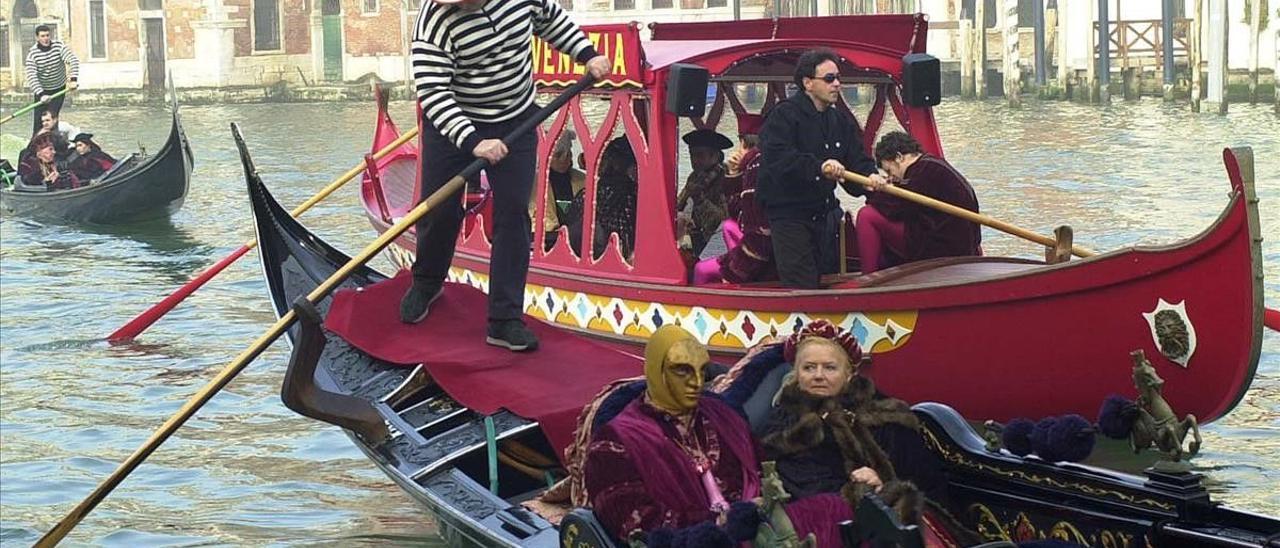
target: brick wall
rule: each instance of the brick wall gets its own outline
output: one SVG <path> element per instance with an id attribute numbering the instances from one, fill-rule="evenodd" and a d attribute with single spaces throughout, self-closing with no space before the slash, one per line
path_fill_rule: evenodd
<path id="1" fill-rule="evenodd" d="M 346 43 L 344 49 L 351 56 L 400 55 L 403 48 L 401 25 L 401 0 L 379 0 L 377 13 L 367 14 L 362 11 L 366 0 L 343 0 L 343 8 Z M 408 24 L 412 24 L 416 17 L 416 13 L 408 17 Z"/>

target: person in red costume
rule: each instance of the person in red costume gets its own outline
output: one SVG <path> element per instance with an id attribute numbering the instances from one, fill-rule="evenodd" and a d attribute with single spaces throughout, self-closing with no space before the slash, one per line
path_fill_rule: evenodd
<path id="1" fill-rule="evenodd" d="M 878 182 L 867 197 L 867 206 L 859 210 L 856 222 L 856 235 L 863 274 L 868 274 L 887 267 L 908 262 L 940 257 L 980 255 L 980 226 L 971 221 L 881 192 L 888 183 L 975 212 L 979 211 L 978 199 L 971 185 L 957 170 L 943 159 L 924 153 L 919 142 L 905 132 L 895 131 L 884 135 L 876 145 L 875 158 L 880 167 L 890 175 L 890 182 Z"/>
<path id="2" fill-rule="evenodd" d="M 760 166 L 760 155 L 758 134 L 764 116 L 756 114 L 742 114 L 738 120 L 740 147 L 732 153 L 727 161 L 727 170 L 724 183 L 729 218 L 722 224 L 722 233 L 728 251 L 719 256 L 701 260 L 694 266 L 693 282 L 698 285 L 719 282 L 740 283 L 776 279 L 776 271 L 773 264 L 773 250 L 767 216 L 755 200 L 757 172 Z"/>

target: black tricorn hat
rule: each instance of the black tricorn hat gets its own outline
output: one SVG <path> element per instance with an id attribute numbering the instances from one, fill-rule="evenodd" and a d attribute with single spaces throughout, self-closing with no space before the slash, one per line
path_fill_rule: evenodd
<path id="1" fill-rule="evenodd" d="M 727 137 L 711 129 L 697 129 L 686 134 L 681 138 L 689 147 L 702 147 L 720 150 L 728 149 L 734 147 L 733 142 Z"/>
<path id="2" fill-rule="evenodd" d="M 80 132 L 70 141 L 75 142 L 83 142 L 87 144 L 93 144 L 92 138 L 93 134 L 90 133 Z"/>

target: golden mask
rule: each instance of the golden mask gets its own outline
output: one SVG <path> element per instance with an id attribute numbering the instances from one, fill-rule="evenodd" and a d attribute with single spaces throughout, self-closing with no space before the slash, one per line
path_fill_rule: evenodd
<path id="1" fill-rule="evenodd" d="M 710 359 L 707 350 L 688 332 L 676 325 L 665 325 L 657 330 L 646 345 L 645 354 L 645 374 L 649 399 L 654 406 L 672 415 L 682 415 L 692 412 L 697 404 L 704 380 L 704 370 Z"/>

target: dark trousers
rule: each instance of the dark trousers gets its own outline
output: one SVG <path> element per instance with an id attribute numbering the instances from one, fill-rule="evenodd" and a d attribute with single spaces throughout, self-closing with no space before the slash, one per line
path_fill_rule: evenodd
<path id="1" fill-rule="evenodd" d="M 831 213 L 821 213 L 810 218 L 792 219 L 769 219 L 775 262 L 779 278 L 784 286 L 807 289 L 819 288 L 821 274 L 835 271 L 838 261 L 837 236 L 832 232 Z"/>
<path id="2" fill-rule="evenodd" d="M 523 314 L 524 290 L 530 256 L 531 227 L 527 209 L 533 185 L 536 160 L 537 135 L 530 131 L 508 145 L 509 153 L 500 163 L 485 170 L 492 189 L 494 219 L 484 220 L 493 227 L 493 245 L 490 259 L 488 313 L 489 321 L 519 319 Z M 447 275 L 464 215 L 460 190 L 419 220 L 416 226 L 417 255 L 412 270 L 415 282 L 430 285 L 442 284 Z M 421 132 L 422 192 L 418 199 L 422 200 L 443 186 L 477 158 L 460 150 L 424 119 Z M 536 111 L 532 109 L 512 120 L 491 124 L 475 123 L 476 131 L 482 139 L 500 138 Z"/>
<path id="3" fill-rule="evenodd" d="M 35 108 L 33 112 L 34 116 L 32 133 L 33 137 L 41 128 L 41 118 L 46 111 L 51 111 L 57 117 L 60 113 L 66 95 L 62 95 L 53 99 L 47 104 L 41 104 Z M 63 90 L 65 86 L 47 90 L 39 95 L 34 95 L 34 101 L 39 102 L 41 95 L 52 95 Z"/>

